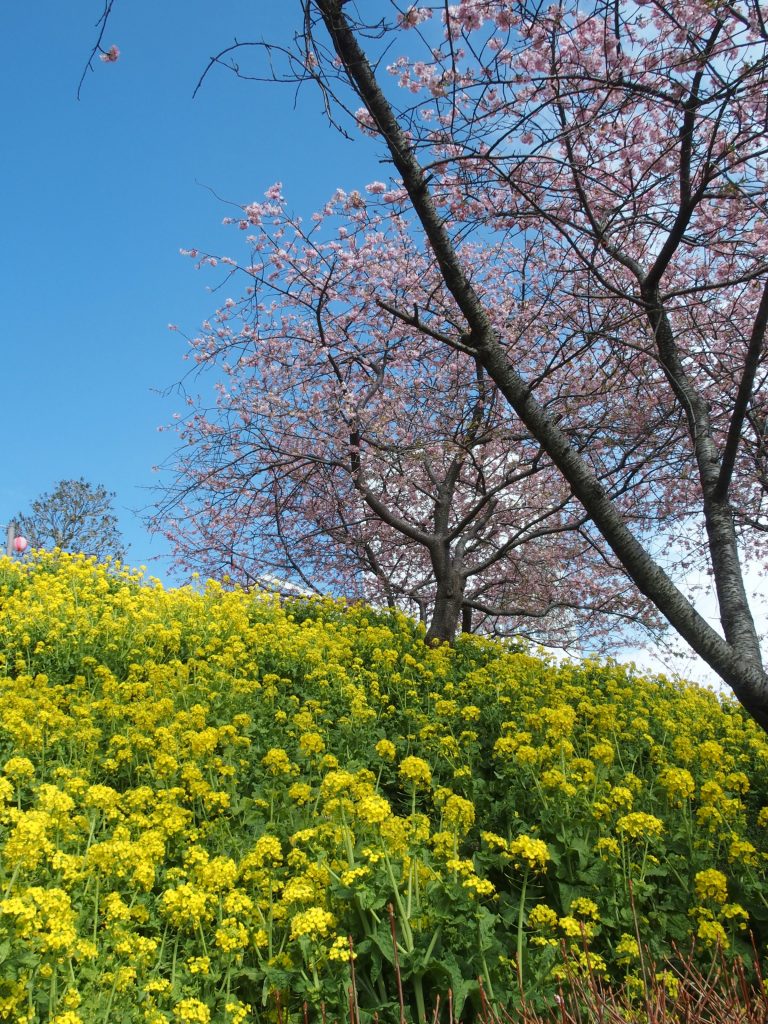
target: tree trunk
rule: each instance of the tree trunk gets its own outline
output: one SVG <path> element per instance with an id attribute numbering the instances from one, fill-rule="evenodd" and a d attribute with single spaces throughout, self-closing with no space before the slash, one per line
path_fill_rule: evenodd
<path id="1" fill-rule="evenodd" d="M 443 642 L 452 643 L 455 638 L 462 611 L 465 582 L 456 572 L 448 571 L 446 579 L 439 579 L 434 607 L 430 624 L 424 641 L 429 645 Z"/>

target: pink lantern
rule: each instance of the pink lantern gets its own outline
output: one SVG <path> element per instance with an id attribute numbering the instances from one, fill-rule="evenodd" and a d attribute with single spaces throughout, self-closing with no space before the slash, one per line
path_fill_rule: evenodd
<path id="1" fill-rule="evenodd" d="M 22 536 L 16 536 L 13 541 L 13 546 L 15 551 L 20 554 L 26 550 L 28 546 L 28 542 L 26 538 Z"/>

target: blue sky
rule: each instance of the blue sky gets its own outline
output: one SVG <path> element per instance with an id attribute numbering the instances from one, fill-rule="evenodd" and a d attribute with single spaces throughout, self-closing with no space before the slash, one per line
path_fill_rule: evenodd
<path id="1" fill-rule="evenodd" d="M 0 162 L 3 243 L 0 282 L 4 324 L 0 383 L 3 450 L 0 522 L 4 522 L 61 479 L 82 476 L 116 492 L 115 503 L 132 564 L 148 563 L 151 573 L 167 578 L 166 542 L 150 538 L 135 511 L 149 505 L 158 476 L 151 471 L 172 449 L 172 435 L 156 431 L 182 403 L 161 393 L 184 376 L 184 340 L 166 328 L 172 321 L 190 335 L 215 307 L 213 272 L 197 272 L 179 248 L 238 254 L 243 239 L 220 223 L 228 211 L 222 199 L 246 204 L 279 179 L 293 207 L 309 214 L 338 186 L 359 187 L 382 173 L 366 140 L 347 143 L 325 121 L 317 91 L 239 81 L 223 69 L 214 69 L 194 100 L 193 89 L 210 56 L 237 39 L 288 39 L 297 23 L 298 3 L 243 0 L 117 0 L 103 43 L 121 48 L 116 64 L 97 63 L 76 100 L 78 82 L 94 41 L 103 0 L 41 0 L 35 3 L 5 4 L 0 15 L 0 87 L 4 102 L 4 154 Z"/>

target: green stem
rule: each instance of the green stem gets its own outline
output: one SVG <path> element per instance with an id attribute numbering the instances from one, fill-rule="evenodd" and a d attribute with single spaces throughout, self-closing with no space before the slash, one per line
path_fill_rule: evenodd
<path id="1" fill-rule="evenodd" d="M 17 864 L 13 871 L 4 895 L 4 899 L 8 898 L 19 874 L 20 866 Z"/>
<path id="2" fill-rule="evenodd" d="M 97 944 L 98 932 L 98 922 L 100 878 L 96 873 L 94 901 L 93 924 L 93 940 L 94 944 Z"/>
<path id="3" fill-rule="evenodd" d="M 484 952 L 481 955 L 481 961 L 483 969 L 484 978 L 486 985 L 488 995 L 492 1003 L 495 1003 L 495 997 L 492 983 Z"/>
<path id="4" fill-rule="evenodd" d="M 178 932 L 175 938 L 172 958 L 171 975 L 170 981 L 171 983 L 171 988 L 173 988 L 175 984 L 175 977 L 176 971 L 179 940 L 179 935 Z"/>
<path id="5" fill-rule="evenodd" d="M 103 1019 L 103 1024 L 108 1024 L 109 1021 L 111 1008 L 116 990 L 118 979 L 118 972 L 116 971 L 114 980 Z"/>
<path id="6" fill-rule="evenodd" d="M 200 936 L 204 955 L 208 956 L 207 948 L 203 931 L 201 921 L 198 921 L 198 928 Z"/>
<path id="7" fill-rule="evenodd" d="M 49 1019 L 52 1019 L 54 1014 L 54 990 L 53 983 L 54 979 L 52 975 L 50 982 L 48 1002 L 48 1015 Z M 55 967 L 54 970 L 55 973 Z"/>
<path id="8" fill-rule="evenodd" d="M 442 924 L 438 924 L 427 949 L 424 959 L 425 966 L 429 964 L 428 963 L 434 950 L 436 944 L 441 934 Z"/>
<path id="9" fill-rule="evenodd" d="M 519 906 L 517 936 L 517 963 L 521 989 L 522 994 L 523 962 L 523 930 L 528 873 L 528 868 L 526 868 L 524 873 Z"/>
<path id="10" fill-rule="evenodd" d="M 351 831 L 345 822 L 343 826 L 344 844 L 348 859 L 349 867 L 354 869 L 355 863 L 354 850 L 351 839 Z"/>
<path id="11" fill-rule="evenodd" d="M 409 867 L 408 881 L 406 899 L 406 908 L 408 921 L 411 919 L 412 913 L 412 904 L 413 882 L 415 871 L 415 858 L 411 855 Z"/>
<path id="12" fill-rule="evenodd" d="M 646 840 L 644 848 L 643 853 L 640 871 L 640 876 L 639 881 L 643 883 L 645 872 L 646 866 L 649 847 L 649 842 Z"/>
<path id="13" fill-rule="evenodd" d="M 414 993 L 416 1002 L 417 1012 L 418 1024 L 423 1024 L 426 1020 L 426 1011 L 423 988 L 421 975 L 414 975 Z"/>
<path id="14" fill-rule="evenodd" d="M 414 947 L 413 936 L 410 925 L 394 874 L 389 857 L 385 854 L 385 862 L 393 890 L 395 899 L 401 919 L 401 923 L 405 945 L 407 952 L 412 952 Z"/>

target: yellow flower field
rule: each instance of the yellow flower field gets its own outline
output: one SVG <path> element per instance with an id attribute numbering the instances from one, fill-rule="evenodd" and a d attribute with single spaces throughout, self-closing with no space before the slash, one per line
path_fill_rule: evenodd
<path id="1" fill-rule="evenodd" d="M 409 1015 L 423 1016 L 427 993 L 452 991 L 456 1005 L 477 1003 L 480 979 L 487 998 L 512 1005 L 523 987 L 529 1000 L 545 1000 L 558 983 L 563 942 L 583 969 L 619 979 L 639 976 L 637 933 L 658 958 L 696 938 L 700 957 L 720 948 L 744 953 L 750 931 L 760 947 L 768 934 L 768 740 L 736 706 L 692 685 L 638 676 L 623 666 L 591 662 L 556 667 L 530 653 L 468 636 L 452 648 L 425 648 L 419 627 L 403 617 L 328 601 L 290 604 L 209 583 L 204 592 L 166 589 L 127 570 L 55 553 L 20 562 L 0 561 L 0 773 L 2 884 L 0 899 L 0 1021 L 48 1024 L 277 1021 L 300 1020 L 345 1018 L 352 958 L 363 1019 L 398 1019 L 392 928 Z"/>

